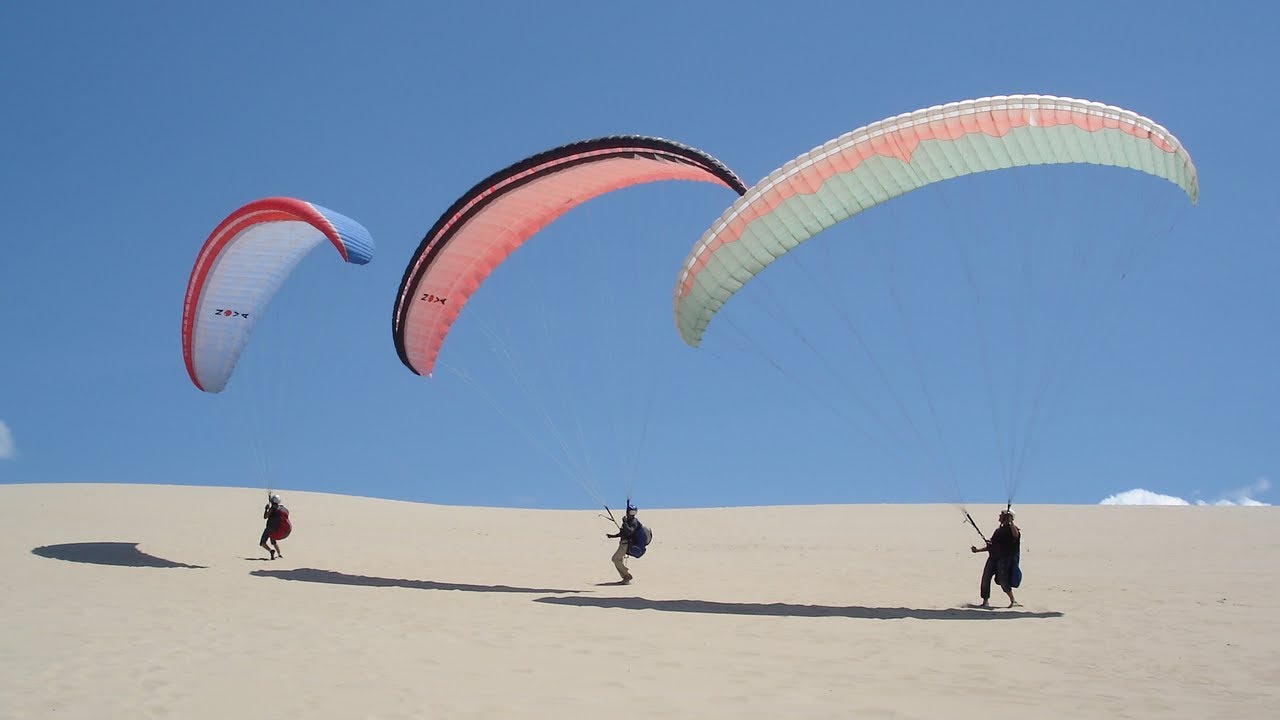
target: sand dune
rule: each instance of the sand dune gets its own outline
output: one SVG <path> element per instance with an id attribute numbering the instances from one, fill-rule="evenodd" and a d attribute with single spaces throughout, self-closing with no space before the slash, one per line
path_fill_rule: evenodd
<path id="1" fill-rule="evenodd" d="M 982 558 L 967 551 L 976 536 L 951 506 L 825 506 L 641 511 L 657 540 L 645 558 L 631 561 L 636 583 L 613 586 L 611 526 L 592 512 L 449 507 L 303 492 L 281 492 L 296 524 L 281 559 L 270 562 L 256 544 L 261 528 L 261 490 L 140 485 L 7 485 L 0 495 L 0 718 L 575 718 L 604 713 L 639 713 L 648 718 L 958 718 L 1018 715 L 1031 718 L 1262 718 L 1280 714 L 1280 508 L 1023 506 L 1023 608 L 973 610 Z M 995 506 L 969 508 L 987 533 L 995 524 Z"/>

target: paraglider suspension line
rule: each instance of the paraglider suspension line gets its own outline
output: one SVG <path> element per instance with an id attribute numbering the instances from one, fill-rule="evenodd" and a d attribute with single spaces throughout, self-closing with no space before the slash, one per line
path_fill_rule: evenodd
<path id="1" fill-rule="evenodd" d="M 989 542 L 985 536 L 970 515 L 966 509 L 964 512 L 967 522 L 972 526 L 982 539 L 985 544 Z"/>

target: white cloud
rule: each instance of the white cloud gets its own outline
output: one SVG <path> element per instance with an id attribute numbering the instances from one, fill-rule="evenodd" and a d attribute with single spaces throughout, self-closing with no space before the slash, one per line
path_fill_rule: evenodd
<path id="1" fill-rule="evenodd" d="M 1271 504 L 1257 500 L 1254 496 L 1270 490 L 1271 484 L 1268 478 L 1263 477 L 1249 485 L 1228 491 L 1214 501 L 1195 500 L 1194 505 L 1201 506 L 1267 506 Z M 1184 506 L 1193 504 L 1183 498 L 1158 493 L 1140 488 L 1136 488 L 1106 497 L 1099 503 L 1103 505 L 1149 505 Z"/>
<path id="2" fill-rule="evenodd" d="M 16 449 L 11 431 L 4 421 L 0 419 L 0 460 L 7 459 L 12 459 L 16 454 Z"/>
<path id="3" fill-rule="evenodd" d="M 1136 488 L 1109 496 L 1101 501 L 1101 505 L 1176 505 L 1183 506 L 1191 504 L 1182 498 L 1158 493 L 1140 488 Z"/>
<path id="4" fill-rule="evenodd" d="M 1196 504 L 1207 504 L 1221 506 L 1266 506 L 1270 503 L 1261 502 L 1252 496 L 1268 491 L 1272 487 L 1268 478 L 1263 477 L 1249 485 L 1229 491 L 1221 498 L 1210 503 L 1199 502 Z"/>

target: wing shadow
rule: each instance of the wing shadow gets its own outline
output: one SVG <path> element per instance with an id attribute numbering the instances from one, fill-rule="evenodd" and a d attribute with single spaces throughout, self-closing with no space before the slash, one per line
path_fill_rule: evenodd
<path id="1" fill-rule="evenodd" d="M 581 591 L 547 588 L 530 588 L 501 585 L 487 585 L 441 582 L 429 580 L 396 579 L 347 574 L 338 572 L 311 568 L 300 568 L 289 570 L 254 570 L 249 574 L 260 577 L 267 577 L 291 581 L 370 587 L 396 587 L 423 590 L 447 590 L 470 592 L 548 594 L 576 593 Z"/>
<path id="2" fill-rule="evenodd" d="M 119 542 L 83 542 L 43 546 L 34 548 L 30 551 L 37 556 L 71 562 L 113 566 L 167 568 L 204 569 L 204 566 L 184 564 L 153 556 L 138 550 L 137 543 Z"/>
<path id="3" fill-rule="evenodd" d="M 697 600 L 653 600 L 637 597 L 604 598 L 600 597 L 546 597 L 535 599 L 535 602 L 582 607 L 593 607 L 672 612 L 785 617 L 840 617 L 862 619 L 982 620 L 1002 620 L 1064 617 L 1063 613 L 1056 611 L 1029 611 L 1025 610 L 949 608 L 922 608 L 804 605 L 783 603 L 738 603 Z"/>

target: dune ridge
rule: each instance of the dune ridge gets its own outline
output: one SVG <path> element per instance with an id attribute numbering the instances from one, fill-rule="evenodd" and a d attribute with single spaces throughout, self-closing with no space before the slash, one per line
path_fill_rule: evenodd
<path id="1" fill-rule="evenodd" d="M 1016 713 L 1029 717 L 1114 718 L 1268 718 L 1280 708 L 1280 508 L 1071 506 L 1021 506 L 1024 580 L 1018 609 L 974 610 L 983 556 L 968 552 L 977 536 L 948 505 L 855 505 L 643 510 L 658 539 L 644 558 L 630 561 L 637 581 L 615 586 L 609 525 L 594 512 L 455 507 L 281 490 L 296 527 L 275 562 L 260 550 L 262 490 L 241 488 L 112 484 L 0 485 L 0 718 L 220 718 L 257 716 L 315 718 L 549 718 L 638 711 L 655 718 L 973 718 Z M 995 526 L 995 505 L 969 507 L 986 534 Z"/>

